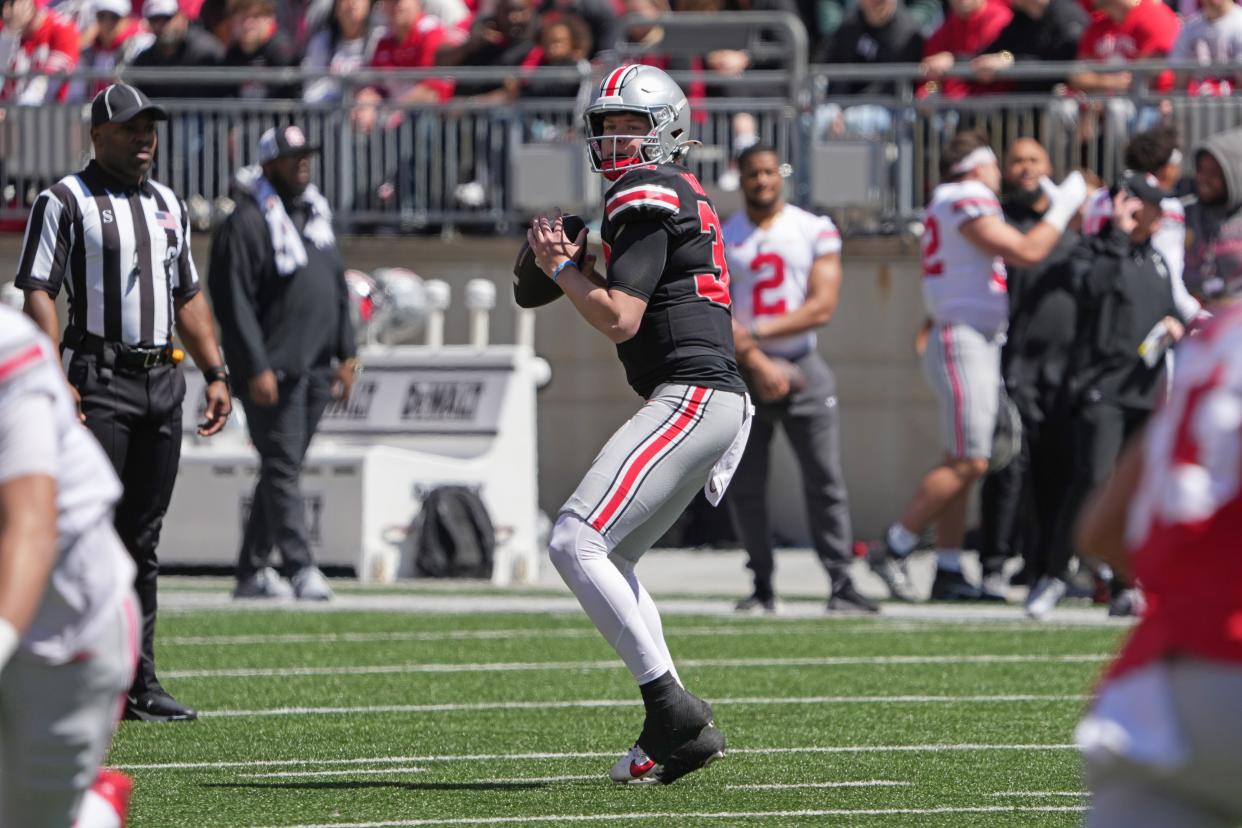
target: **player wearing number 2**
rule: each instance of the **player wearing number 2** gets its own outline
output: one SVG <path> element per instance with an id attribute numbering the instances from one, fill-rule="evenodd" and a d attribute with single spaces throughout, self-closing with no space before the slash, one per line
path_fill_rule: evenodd
<path id="1" fill-rule="evenodd" d="M 772 580 L 774 565 L 766 496 L 770 442 L 777 425 L 785 429 L 800 467 L 812 543 L 832 582 L 828 610 L 876 612 L 879 607 L 857 592 L 846 570 L 853 558 L 851 525 L 839 449 L 839 421 L 835 377 L 816 349 L 815 329 L 827 323 L 836 309 L 840 286 L 840 236 L 832 221 L 784 202 L 780 159 L 773 148 L 756 144 L 739 155 L 738 165 L 745 208 L 725 222 L 726 251 L 735 303 L 734 340 L 739 364 L 759 405 L 745 452 L 729 494 L 729 505 L 754 573 L 754 594 L 737 604 L 740 611 L 776 611 L 776 600 Z"/>
<path id="2" fill-rule="evenodd" d="M 587 232 L 567 239 L 560 218 L 536 217 L 526 237 L 539 267 L 558 284 L 587 322 L 615 343 L 630 385 L 646 402 L 607 442 L 558 516 L 550 537 L 550 558 L 595 625 L 631 671 L 644 701 L 646 717 L 636 744 L 613 766 L 609 776 L 616 782 L 673 781 L 723 755 L 726 739 L 714 725 L 711 707 L 682 687 L 664 638 L 659 613 L 634 572 L 638 559 L 684 510 L 700 488 L 718 504 L 746 442 L 750 405 L 734 357 L 728 271 L 719 219 L 700 183 L 678 162 L 690 145 L 690 113 L 685 95 L 663 71 L 648 66 L 623 66 L 607 74 L 585 116 L 589 161 L 612 183 L 605 196 L 602 231 L 607 276 L 595 273 L 593 257 L 579 257 Z"/>
<path id="3" fill-rule="evenodd" d="M 1040 182 L 1051 202 L 1041 221 L 1024 233 L 1005 223 L 997 196 L 1001 181 L 1000 167 L 984 133 L 968 131 L 956 134 L 941 155 L 939 183 L 926 209 L 922 270 L 925 304 L 932 326 L 923 355 L 924 374 L 938 398 L 944 460 L 925 475 L 899 520 L 890 526 L 884 539 L 870 550 L 869 562 L 899 600 L 915 600 L 903 565 L 922 532 L 935 525 L 938 563 L 931 594 L 932 600 L 976 600 L 982 593 L 962 576 L 960 560 L 967 500 L 973 484 L 988 470 L 1001 386 L 1000 350 L 1009 317 L 1005 262 L 1029 268 L 1048 255 L 1086 198 L 1086 186 L 1080 174 L 1073 173 L 1058 187 L 1046 178 Z"/>

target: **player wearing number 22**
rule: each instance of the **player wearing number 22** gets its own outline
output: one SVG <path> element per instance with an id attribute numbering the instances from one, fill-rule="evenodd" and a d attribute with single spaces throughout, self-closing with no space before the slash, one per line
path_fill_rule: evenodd
<path id="1" fill-rule="evenodd" d="M 1047 179 L 1040 181 L 1051 202 L 1041 221 L 1025 233 L 1005 223 L 997 196 L 1001 181 L 1000 167 L 984 133 L 969 131 L 956 134 L 942 153 L 939 184 L 926 209 L 922 270 L 925 305 L 932 324 L 923 355 L 923 372 L 938 399 L 944 460 L 925 475 L 899 520 L 890 526 L 884 539 L 870 550 L 870 563 L 898 599 L 914 600 L 904 566 L 921 533 L 935 525 L 938 565 L 931 593 L 932 600 L 968 600 L 983 597 L 981 591 L 963 577 L 960 561 L 967 501 L 972 486 L 988 469 L 1000 397 L 1000 350 L 1009 317 L 1005 262 L 1029 268 L 1046 258 L 1086 198 L 1086 185 L 1079 173 L 1071 173 L 1059 187 Z"/>
<path id="2" fill-rule="evenodd" d="M 835 376 L 818 352 L 815 329 L 827 323 L 836 309 L 841 279 L 840 259 L 841 237 L 832 221 L 784 202 L 780 159 L 773 148 L 758 144 L 746 149 L 737 159 L 745 207 L 725 223 L 726 250 L 735 301 L 734 335 L 738 362 L 759 405 L 747 446 L 729 495 L 729 505 L 754 574 L 754 594 L 738 603 L 738 611 L 776 612 L 773 551 L 767 504 L 767 489 L 770 441 L 778 425 L 785 429 L 800 468 L 812 544 L 832 582 L 828 608 L 833 611 L 876 612 L 879 607 L 856 591 L 846 569 L 853 559 L 850 517 L 839 449 L 839 415 Z"/>
<path id="3" fill-rule="evenodd" d="M 593 257 L 583 255 L 586 231 L 569 240 L 559 218 L 536 217 L 526 237 L 539 267 L 560 286 L 585 320 L 615 343 L 630 385 L 646 402 L 609 440 L 559 514 L 550 537 L 549 557 L 595 625 L 631 671 L 645 704 L 646 716 L 638 741 L 615 764 L 609 775 L 616 782 L 672 781 L 724 755 L 725 737 L 713 720 L 712 707 L 683 688 L 664 638 L 659 612 L 634 572 L 639 558 L 672 524 L 701 488 L 718 504 L 746 442 L 750 405 L 734 356 L 728 271 L 719 219 L 700 183 L 679 161 L 690 145 L 690 113 L 685 95 L 664 72 L 648 66 L 623 66 L 607 74 L 585 115 L 590 163 L 612 183 L 605 196 L 602 236 L 607 276 L 596 273 Z"/>

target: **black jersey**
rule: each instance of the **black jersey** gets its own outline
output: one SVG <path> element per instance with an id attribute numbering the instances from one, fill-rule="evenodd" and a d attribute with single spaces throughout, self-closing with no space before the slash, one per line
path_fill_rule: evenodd
<path id="1" fill-rule="evenodd" d="M 608 286 L 646 300 L 648 304 L 636 335 L 616 347 L 631 386 L 646 398 L 662 383 L 688 384 L 741 393 L 747 389 L 738 372 L 733 343 L 729 276 L 725 256 L 725 243 L 717 212 L 696 177 L 680 165 L 643 165 L 629 170 L 606 192 L 602 236 L 608 271 Z"/>

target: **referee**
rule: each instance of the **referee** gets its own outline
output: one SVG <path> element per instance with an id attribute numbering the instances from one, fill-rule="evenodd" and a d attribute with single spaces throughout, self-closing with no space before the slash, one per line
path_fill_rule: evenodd
<path id="1" fill-rule="evenodd" d="M 135 587 L 144 616 L 141 657 L 128 700 L 126 718 L 148 721 L 190 720 L 198 715 L 171 697 L 159 684 L 154 665 L 158 536 L 177 474 L 181 444 L 181 408 L 186 386 L 173 358 L 172 326 L 207 379 L 204 421 L 197 432 L 205 437 L 222 429 L 231 411 L 227 375 L 220 359 L 211 314 L 190 255 L 190 236 L 185 203 L 168 188 L 147 178 L 157 146 L 155 121 L 168 119 L 166 112 L 133 87 L 117 83 L 96 95 L 91 108 L 91 136 L 95 157 L 81 172 L 65 177 L 38 196 L 29 219 L 15 285 L 25 292 L 24 310 L 55 343 L 59 341 L 65 368 L 85 424 L 98 438 L 123 483 L 124 493 L 115 510 L 115 527 L 138 568 Z M 63 285 L 67 291 L 69 319 L 61 341 L 55 300 Z"/>

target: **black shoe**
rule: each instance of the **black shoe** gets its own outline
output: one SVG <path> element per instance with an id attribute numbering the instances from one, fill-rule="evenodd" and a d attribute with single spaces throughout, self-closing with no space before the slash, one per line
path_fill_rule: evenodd
<path id="1" fill-rule="evenodd" d="M 878 604 L 859 593 L 850 578 L 844 576 L 836 584 L 827 602 L 827 611 L 845 613 L 877 613 L 881 610 Z"/>
<path id="2" fill-rule="evenodd" d="M 657 781 L 662 784 L 670 784 L 688 774 L 706 767 L 725 755 L 726 740 L 722 731 L 715 727 L 714 723 L 709 722 L 696 736 L 680 745 L 656 771 L 654 775 Z"/>
<path id="3" fill-rule="evenodd" d="M 981 590 L 966 580 L 962 572 L 937 568 L 930 596 L 930 601 L 976 601 L 981 600 L 982 596 Z"/>
<path id="4" fill-rule="evenodd" d="M 758 614 L 775 615 L 780 613 L 780 606 L 775 596 L 761 597 L 757 594 L 752 595 L 738 602 L 735 607 L 736 612 L 744 614 Z"/>
<path id="5" fill-rule="evenodd" d="M 128 721 L 160 722 L 179 721 L 191 721 L 197 719 L 198 712 L 180 703 L 162 689 L 144 693 L 138 696 L 128 696 L 124 719 Z"/>

